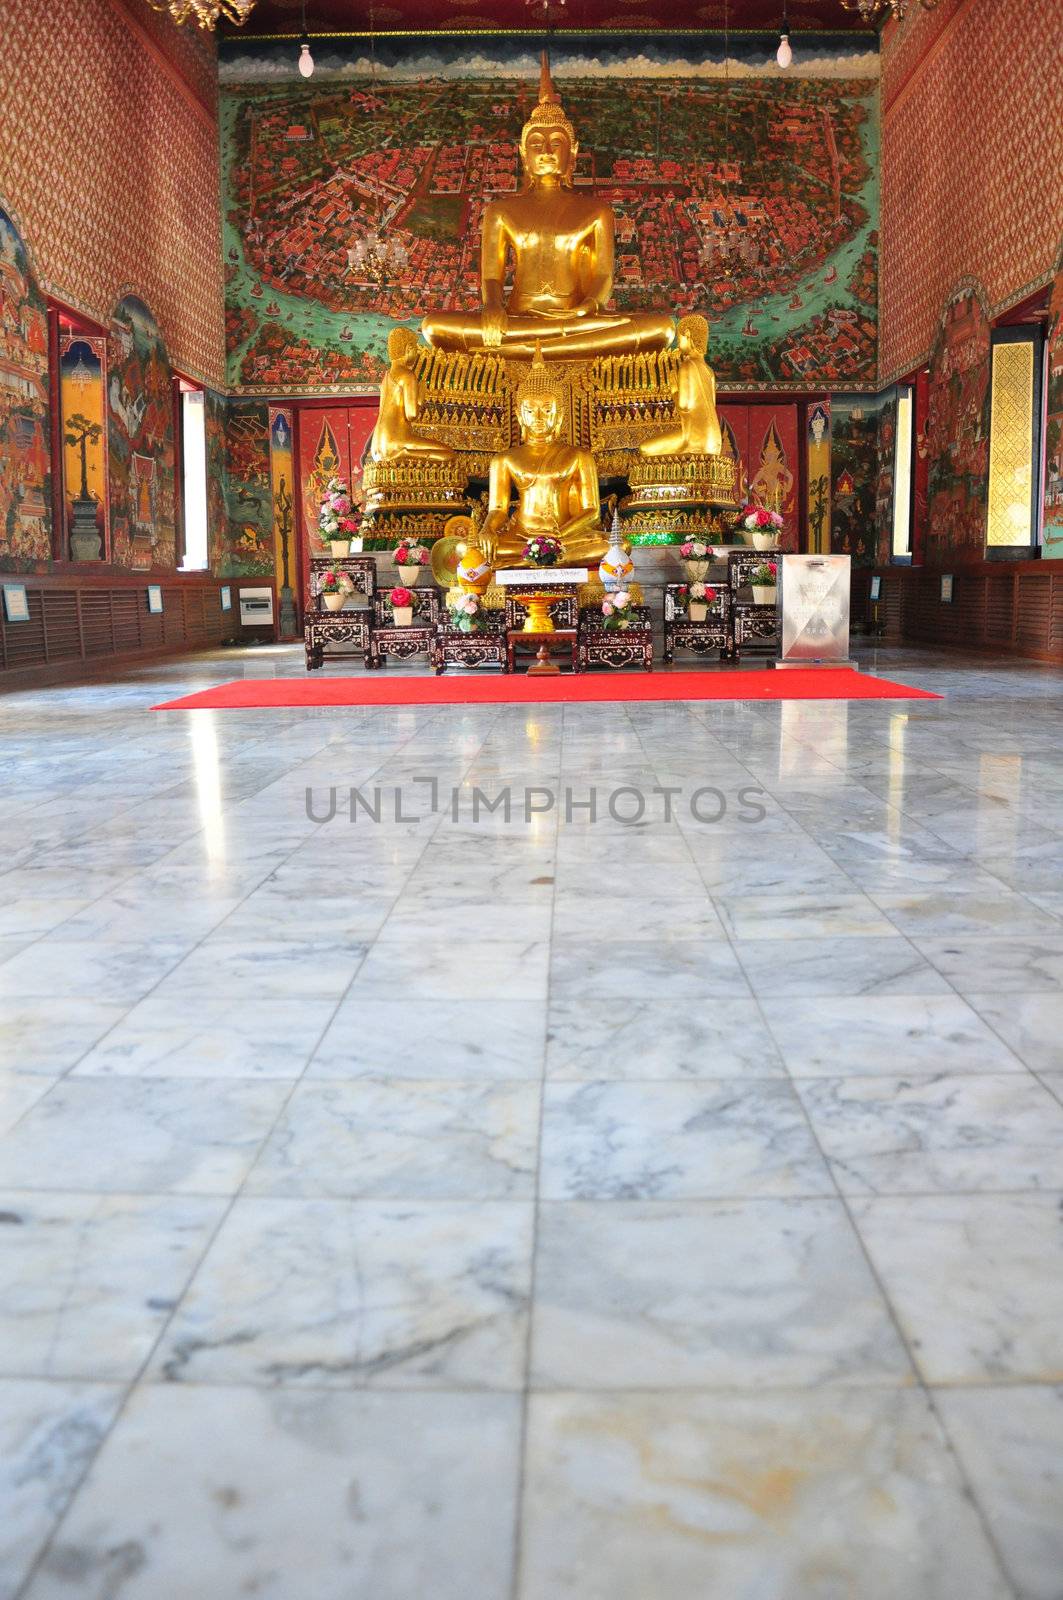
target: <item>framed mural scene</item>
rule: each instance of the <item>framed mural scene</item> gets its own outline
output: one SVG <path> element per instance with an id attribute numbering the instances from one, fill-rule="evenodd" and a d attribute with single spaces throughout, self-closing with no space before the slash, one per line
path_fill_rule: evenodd
<path id="1" fill-rule="evenodd" d="M 116 564 L 139 571 L 175 565 L 175 451 L 172 373 L 162 337 L 149 308 L 135 296 L 123 298 L 113 316 L 109 372 L 107 377 L 108 471 L 110 490 L 111 558 Z"/>
<path id="2" fill-rule="evenodd" d="M 733 35 L 726 67 L 722 46 L 672 33 L 557 36 L 551 47 L 553 76 L 580 138 L 576 185 L 592 185 L 617 215 L 615 303 L 619 309 L 701 310 L 712 322 L 710 358 L 723 385 L 737 391 L 873 386 L 876 378 L 879 191 L 878 55 L 843 35 L 823 35 L 814 72 L 779 81 L 764 41 Z M 301 79 L 286 43 L 223 40 L 220 57 L 226 336 L 229 384 L 234 392 L 281 396 L 365 393 L 374 390 L 386 368 L 386 336 L 397 321 L 415 328 L 429 311 L 479 306 L 479 225 L 487 202 L 521 185 L 518 136 L 538 89 L 538 46 L 518 37 L 490 36 L 471 53 L 466 39 L 435 36 L 378 39 L 370 62 L 359 39 L 322 41 L 312 83 Z"/>
<path id="3" fill-rule="evenodd" d="M 63 450 L 63 548 L 73 562 L 108 560 L 107 361 L 107 338 L 77 333 L 63 333 L 59 341 L 59 388 Z"/>
<path id="4" fill-rule="evenodd" d="M 0 208 L 0 531 L 3 537 L 3 566 L 10 570 L 31 570 L 51 557 L 51 489 L 47 306 L 32 274 L 24 242 L 8 214 Z"/>

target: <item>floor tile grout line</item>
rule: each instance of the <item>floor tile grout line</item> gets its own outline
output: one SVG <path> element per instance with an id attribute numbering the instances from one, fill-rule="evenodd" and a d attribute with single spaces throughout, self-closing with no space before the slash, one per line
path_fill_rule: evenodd
<path id="1" fill-rule="evenodd" d="M 843 1208 L 851 1231 L 913 1375 L 948 1447 L 958 1479 L 967 1493 L 1004 1581 L 1011 1590 L 1013 1600 L 1019 1600 L 1018 1590 L 1005 1563 L 985 1510 L 934 1401 L 931 1391 L 902 1324 L 899 1313 L 871 1256 L 848 1199 L 839 1186 L 834 1169 L 824 1150 L 803 1098 L 794 1086 L 793 1092 L 827 1178 L 834 1188 L 837 1200 Z M 761 1003 L 760 993 L 752 983 L 725 921 L 724 933 L 739 964 L 755 1000 L 763 1022 L 784 1066 L 785 1060 Z M 707 890 L 715 906 L 714 896 Z"/>

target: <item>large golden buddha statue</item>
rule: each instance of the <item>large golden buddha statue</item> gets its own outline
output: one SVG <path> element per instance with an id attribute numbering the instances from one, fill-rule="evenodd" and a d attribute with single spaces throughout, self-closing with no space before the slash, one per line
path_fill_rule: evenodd
<path id="1" fill-rule="evenodd" d="M 389 334 L 387 344 L 390 366 L 381 384 L 379 414 L 370 447 L 370 458 L 378 463 L 415 459 L 443 462 L 453 460 L 455 452 L 451 447 L 414 432 L 412 424 L 417 420 L 419 407 L 418 388 L 415 367 L 418 346 L 416 336 L 408 327 L 397 326 Z"/>
<path id="2" fill-rule="evenodd" d="M 676 378 L 675 405 L 678 418 L 678 426 L 641 442 L 641 455 L 652 457 L 683 455 L 719 456 L 722 449 L 722 435 L 716 404 L 716 377 L 706 360 L 709 329 L 707 319 L 699 313 L 683 316 L 678 325 L 679 362 Z"/>
<path id="3" fill-rule="evenodd" d="M 674 337 L 674 322 L 668 313 L 610 312 L 605 309 L 612 293 L 614 261 L 614 222 L 612 209 L 589 193 L 576 193 L 572 184 L 578 142 L 552 83 L 544 51 L 538 102 L 522 131 L 520 147 L 526 182 L 521 193 L 489 204 L 484 215 L 481 249 L 482 313 L 442 312 L 425 317 L 421 330 L 429 346 L 466 352 L 496 349 L 515 358 L 532 356 L 538 343 L 547 358 L 587 357 L 669 347 Z M 513 258 L 513 282 L 507 299 L 504 291 L 509 255 Z"/>
<path id="4" fill-rule="evenodd" d="M 534 535 L 545 534 L 561 539 L 565 564 L 576 565 L 600 561 L 608 546 L 601 524 L 597 466 L 590 451 L 567 444 L 560 439 L 564 414 L 564 392 L 552 377 L 538 349 L 530 373 L 517 390 L 516 406 L 522 444 L 492 458 L 490 465 L 488 513 L 476 542 L 494 568 L 520 564 L 525 543 Z M 511 516 L 510 503 L 515 492 L 518 506 Z"/>

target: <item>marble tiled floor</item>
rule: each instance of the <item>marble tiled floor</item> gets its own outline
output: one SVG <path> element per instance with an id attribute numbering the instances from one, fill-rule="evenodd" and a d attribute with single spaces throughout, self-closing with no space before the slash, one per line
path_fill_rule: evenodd
<path id="1" fill-rule="evenodd" d="M 0 1051 L 0 1600 L 843 1600 L 1060 1600 L 1063 1595 L 1063 672 L 1028 663 L 884 651 L 864 663 L 944 693 L 943 701 L 151 713 L 152 702 L 241 674 L 301 673 L 295 650 L 201 657 L 89 685 L 0 698 Z M 343 814 L 351 787 L 381 792 L 381 822 Z M 474 816 L 474 787 L 494 799 L 509 784 L 516 809 Z M 563 809 L 595 788 L 601 816 Z"/>

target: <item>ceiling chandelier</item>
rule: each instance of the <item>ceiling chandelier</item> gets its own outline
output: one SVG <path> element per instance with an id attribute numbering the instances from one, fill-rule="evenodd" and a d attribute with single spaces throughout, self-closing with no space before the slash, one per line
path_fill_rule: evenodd
<path id="1" fill-rule="evenodd" d="M 898 20 L 903 19 L 908 11 L 912 0 L 839 0 L 842 8 L 850 12 L 858 12 L 863 22 L 871 25 L 881 16 L 886 13 Z M 922 8 L 929 11 L 935 9 L 940 0 L 920 0 Z"/>
<path id="2" fill-rule="evenodd" d="M 248 20 L 256 0 L 148 0 L 152 7 L 157 11 L 169 13 L 177 24 L 194 21 L 203 29 L 213 29 L 219 21 L 226 21 L 241 25 Z"/>

